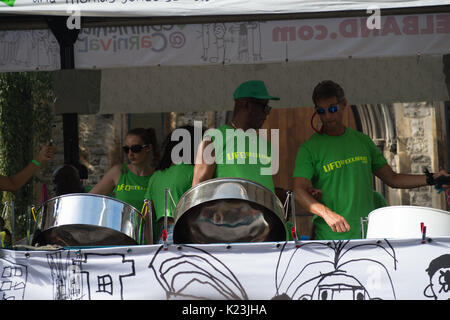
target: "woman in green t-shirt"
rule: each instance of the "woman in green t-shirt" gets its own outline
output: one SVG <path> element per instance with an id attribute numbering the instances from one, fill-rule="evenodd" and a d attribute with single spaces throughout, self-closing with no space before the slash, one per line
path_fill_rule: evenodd
<path id="1" fill-rule="evenodd" d="M 154 129 L 135 128 L 128 132 L 125 138 L 125 143 L 123 150 L 127 156 L 128 160 L 128 164 L 124 163 L 114 165 L 111 169 L 107 171 L 103 177 L 89 192 L 94 194 L 109 195 L 131 205 L 140 211 L 142 209 L 144 196 L 150 177 L 154 171 L 154 167 L 152 163 L 152 150 L 156 150 L 156 139 Z"/>
<path id="2" fill-rule="evenodd" d="M 155 217 L 154 234 L 159 236 L 155 240 L 162 244 L 162 232 L 164 228 L 164 223 L 165 193 L 165 189 L 169 189 L 170 193 L 167 203 L 167 242 L 173 242 L 173 236 L 174 220 L 173 215 L 175 207 L 182 195 L 192 186 L 194 157 L 195 148 L 194 143 L 194 126 L 184 126 L 174 130 L 167 136 L 163 146 L 163 152 L 160 162 L 151 178 L 150 178 L 145 196 L 146 199 L 151 200 Z M 185 158 L 182 153 L 183 148 L 178 156 L 187 160 L 179 162 L 172 158 L 172 151 L 177 144 L 184 141 L 172 141 L 175 130 L 185 130 L 184 134 L 180 134 L 181 137 L 190 136 L 190 155 Z M 206 129 L 202 129 L 202 136 L 204 131 Z M 170 195 L 174 201 L 171 200 Z"/>

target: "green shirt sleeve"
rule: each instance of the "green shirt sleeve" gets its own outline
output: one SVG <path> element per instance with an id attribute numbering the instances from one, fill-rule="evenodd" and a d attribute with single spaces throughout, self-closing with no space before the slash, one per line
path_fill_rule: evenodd
<path id="1" fill-rule="evenodd" d="M 305 178 L 309 180 L 312 180 L 314 173 L 314 166 L 311 154 L 308 148 L 303 144 L 298 150 L 295 162 L 294 172 L 293 173 L 293 177 L 301 177 Z"/>

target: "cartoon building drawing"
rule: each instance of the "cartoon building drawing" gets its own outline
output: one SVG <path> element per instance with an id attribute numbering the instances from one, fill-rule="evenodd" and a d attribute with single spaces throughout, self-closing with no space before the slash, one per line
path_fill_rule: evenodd
<path id="1" fill-rule="evenodd" d="M 424 295 L 429 298 L 433 298 L 436 300 L 450 300 L 450 254 L 444 254 L 434 259 L 430 262 L 429 267 L 425 270 L 428 274 L 430 283 L 424 290 Z"/>
<path id="2" fill-rule="evenodd" d="M 13 263 L 5 259 L 0 258 L 0 300 L 23 300 L 24 298 L 25 291 L 27 279 L 27 267 L 23 265 Z"/>
<path id="3" fill-rule="evenodd" d="M 166 299 L 183 297 L 181 298 L 209 300 L 211 299 L 228 300 L 248 300 L 247 293 L 237 278 L 229 268 L 221 261 L 206 251 L 192 246 L 184 245 L 176 256 L 171 254 L 167 258 L 166 251 L 162 250 L 164 246 L 160 247 L 155 254 L 149 265 L 160 285 L 166 293 Z M 189 248 L 189 253 L 183 254 L 183 248 Z"/>
<path id="4" fill-rule="evenodd" d="M 86 300 L 96 299 L 100 300 L 119 299 L 124 299 L 124 293 L 123 278 L 135 275 L 135 271 L 134 260 L 127 260 L 123 254 L 105 254 L 85 253 L 77 252 L 75 257 L 70 257 L 70 251 L 67 251 L 65 258 L 62 251 L 46 255 L 51 271 L 51 275 L 53 282 L 54 300 Z M 109 264 L 115 268 L 111 271 L 99 269 L 95 262 L 97 258 L 107 259 Z"/>
<path id="5" fill-rule="evenodd" d="M 325 300 L 365 300 L 388 299 L 396 299 L 395 291 L 386 262 L 377 261 L 367 256 L 363 256 L 357 251 L 363 247 L 373 247 L 386 253 L 386 261 L 391 262 L 394 271 L 397 263 L 394 249 L 387 240 L 370 243 L 349 245 L 350 241 L 314 242 L 306 243 L 291 251 L 293 254 L 283 254 L 286 244 L 282 248 L 276 271 L 276 292 L 273 299 Z M 319 261 L 306 258 L 308 250 L 312 250 L 329 253 L 329 257 Z M 381 286 L 381 283 L 389 283 L 391 286 Z M 360 252 L 368 252 L 363 250 Z"/>

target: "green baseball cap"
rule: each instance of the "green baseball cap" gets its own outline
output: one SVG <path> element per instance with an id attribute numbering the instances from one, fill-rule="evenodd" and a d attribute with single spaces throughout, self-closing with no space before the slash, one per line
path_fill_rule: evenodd
<path id="1" fill-rule="evenodd" d="M 266 87 L 263 81 L 257 80 L 252 80 L 241 83 L 236 89 L 233 94 L 234 100 L 241 98 L 252 98 L 264 100 L 280 100 L 280 97 L 271 96 L 269 95 Z"/>

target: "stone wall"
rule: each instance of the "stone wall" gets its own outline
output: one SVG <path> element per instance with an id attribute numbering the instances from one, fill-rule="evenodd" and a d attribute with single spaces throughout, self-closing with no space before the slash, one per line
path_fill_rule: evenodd
<path id="1" fill-rule="evenodd" d="M 79 128 L 80 162 L 88 168 L 88 179 L 83 182 L 87 186 L 94 186 L 103 176 L 105 172 L 115 164 L 124 161 L 124 157 L 121 148 L 127 127 L 124 115 L 79 115 L 78 120 Z M 56 125 L 54 137 L 55 145 L 56 150 L 54 160 L 49 162 L 49 164 L 41 174 L 48 185 L 49 196 L 53 197 L 53 186 L 51 180 L 52 173 L 58 167 L 64 163 L 64 149 L 62 115 L 55 115 L 55 125 Z"/>
<path id="2" fill-rule="evenodd" d="M 439 171 L 438 148 L 436 138 L 436 106 L 431 103 L 423 102 L 417 102 L 415 103 L 398 103 L 393 105 L 395 117 L 395 123 L 397 131 L 397 149 L 395 154 L 389 152 L 386 156 L 395 172 L 406 173 L 423 174 L 423 169 L 427 168 L 432 172 Z M 439 208 L 443 208 L 444 205 L 442 195 L 438 194 L 436 190 L 431 187 L 425 186 L 425 187 L 409 189 L 393 189 L 389 188 L 389 205 L 412 205 Z"/>

